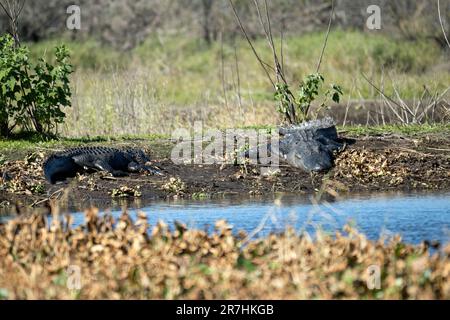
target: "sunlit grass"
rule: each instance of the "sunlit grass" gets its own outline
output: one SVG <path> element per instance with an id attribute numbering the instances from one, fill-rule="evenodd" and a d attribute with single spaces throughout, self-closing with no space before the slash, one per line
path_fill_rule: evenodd
<path id="1" fill-rule="evenodd" d="M 21 135 L 7 139 L 0 139 L 0 154 L 5 154 L 30 152 L 40 148 L 48 149 L 57 148 L 57 149 L 87 145 L 111 144 L 140 142 L 154 145 L 163 144 L 169 141 L 171 135 L 159 134 L 126 134 L 122 135 L 104 135 L 85 137 L 61 137 L 58 139 L 51 139 L 47 141 L 43 141 L 38 137 L 34 135 Z M 391 125 L 369 126 L 337 126 L 338 131 L 345 136 L 358 136 L 369 135 L 392 134 L 399 134 L 408 136 L 430 134 L 450 134 L 450 124 L 425 124 L 417 125 L 412 124 L 408 125 Z M 238 127 L 244 129 L 265 130 L 270 131 L 276 129 L 276 125 L 249 125 Z M 226 127 L 221 130 L 226 130 Z"/>
<path id="2" fill-rule="evenodd" d="M 72 61 L 76 69 L 72 77 L 73 97 L 73 107 L 67 110 L 67 123 L 60 130 L 67 136 L 166 133 L 171 133 L 175 128 L 192 126 L 193 121 L 202 120 L 205 126 L 217 128 L 259 125 L 274 125 L 280 122 L 273 99 L 273 89 L 248 46 L 241 38 L 234 43 L 223 43 L 223 51 L 219 41 L 209 46 L 200 40 L 178 36 L 155 36 L 149 38 L 141 45 L 129 52 L 119 52 L 90 40 L 83 43 L 65 41 L 72 52 Z M 376 99 L 380 95 L 360 74 L 365 74 L 389 95 L 393 94 L 395 86 L 405 101 L 420 97 L 425 85 L 431 93 L 444 91 L 450 84 L 448 56 L 432 41 L 407 42 L 376 33 L 346 32 L 337 30 L 331 33 L 321 69 L 328 84 L 335 83 L 341 85 L 344 91 L 344 99 Z M 314 72 L 323 40 L 323 33 L 312 33 L 297 37 L 287 37 L 284 42 L 285 69 L 290 81 L 296 86 L 306 74 Z M 34 57 L 42 56 L 63 40 L 54 40 L 30 46 Z M 267 62 L 271 62 L 271 53 L 264 40 L 255 40 L 255 46 Z"/>
<path id="3" fill-rule="evenodd" d="M 58 139 L 50 139 L 46 141 L 34 135 L 23 135 L 14 137 L 7 139 L 0 139 L 0 154 L 15 154 L 15 156 L 28 152 L 35 151 L 41 149 L 58 149 L 81 146 L 84 145 L 98 145 L 124 143 L 134 141 L 142 141 L 150 143 L 158 143 L 159 140 L 167 140 L 169 137 L 165 135 L 157 134 L 143 134 L 139 135 L 104 136 L 80 137 L 74 137 L 72 138 L 62 137 Z"/>
<path id="4" fill-rule="evenodd" d="M 417 125 L 411 124 L 409 125 L 393 125 L 371 126 L 344 126 L 346 127 L 339 126 L 338 130 L 345 133 L 347 135 L 354 135 L 358 136 L 365 135 L 393 134 L 415 135 L 437 133 L 450 134 L 450 124 L 427 124 Z"/>

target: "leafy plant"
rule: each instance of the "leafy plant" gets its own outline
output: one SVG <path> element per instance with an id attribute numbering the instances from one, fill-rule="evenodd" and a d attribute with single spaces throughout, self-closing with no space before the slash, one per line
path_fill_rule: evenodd
<path id="1" fill-rule="evenodd" d="M 331 12 L 327 31 L 322 50 L 317 65 L 316 72 L 305 77 L 302 83 L 300 83 L 298 92 L 296 96 L 292 93 L 287 78 L 284 65 L 283 46 L 283 34 L 281 34 L 281 40 L 279 53 L 273 37 L 269 8 L 267 0 L 263 0 L 264 8 L 263 12 L 258 0 L 254 1 L 261 28 L 267 40 L 268 45 L 271 50 L 273 59 L 273 66 L 264 61 L 256 49 L 245 28 L 232 0 L 228 0 L 236 18 L 238 24 L 259 63 L 275 90 L 274 98 L 278 103 L 278 110 L 289 124 L 298 124 L 308 120 L 310 108 L 313 101 L 317 99 L 324 83 L 324 77 L 319 72 L 324 52 L 327 44 L 334 12 L 334 1 L 331 0 Z M 320 107 L 326 107 L 326 102 L 329 97 L 335 102 L 339 102 L 343 90 L 337 85 L 332 85 L 331 88 L 324 92 L 324 98 Z"/>
<path id="2" fill-rule="evenodd" d="M 296 124 L 308 120 L 312 103 L 319 98 L 324 81 L 323 75 L 319 73 L 314 73 L 306 76 L 300 85 L 296 95 L 294 96 L 288 85 L 284 83 L 280 83 L 276 84 L 275 99 L 278 103 L 278 110 L 285 118 L 288 122 Z M 335 84 L 331 84 L 330 88 L 323 92 L 323 97 L 321 102 L 319 108 L 326 108 L 330 99 L 336 103 L 339 103 L 343 92 L 340 86 Z"/>
<path id="3" fill-rule="evenodd" d="M 65 117 L 62 107 L 71 106 L 71 91 L 69 81 L 69 76 L 72 72 L 72 67 L 69 62 L 69 53 L 65 46 L 59 46 L 55 48 L 56 61 L 54 65 L 50 64 L 42 57 L 34 66 L 30 61 L 28 48 L 23 46 L 17 46 L 11 36 L 5 35 L 0 38 L 0 135 L 6 137 L 17 127 L 25 131 L 33 131 L 46 136 L 56 134 L 57 124 L 62 123 Z"/>

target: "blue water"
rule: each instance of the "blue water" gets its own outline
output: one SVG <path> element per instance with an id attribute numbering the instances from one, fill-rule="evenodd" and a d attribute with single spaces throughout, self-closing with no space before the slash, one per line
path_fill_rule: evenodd
<path id="1" fill-rule="evenodd" d="M 305 231 L 313 235 L 318 228 L 328 232 L 339 230 L 347 223 L 354 225 L 370 239 L 377 240 L 383 235 L 389 237 L 395 234 L 400 234 L 405 242 L 412 243 L 419 243 L 425 240 L 436 240 L 442 243 L 448 243 L 450 238 L 450 194 L 438 194 L 382 195 L 358 196 L 331 202 L 322 202 L 316 205 L 307 197 L 294 196 L 284 197 L 279 201 L 255 199 L 226 199 L 202 201 L 190 201 L 155 202 L 154 204 L 138 209 L 146 212 L 151 225 L 155 225 L 160 219 L 171 225 L 176 221 L 184 223 L 189 227 L 212 230 L 215 221 L 223 219 L 233 226 L 234 231 L 244 230 L 248 233 L 255 233 L 256 237 L 265 235 L 271 232 L 281 232 L 289 225 L 300 231 Z M 83 213 L 75 213 L 75 223 L 81 223 L 84 218 Z M 135 218 L 136 209 L 132 209 L 128 212 Z M 112 211 L 113 216 L 118 217 L 121 211 Z"/>

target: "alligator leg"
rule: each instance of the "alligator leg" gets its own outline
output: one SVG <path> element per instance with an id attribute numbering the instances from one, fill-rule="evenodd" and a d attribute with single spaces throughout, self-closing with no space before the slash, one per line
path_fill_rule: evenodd
<path id="1" fill-rule="evenodd" d="M 147 166 L 145 165 L 144 164 L 143 169 L 147 171 L 153 175 L 156 175 L 163 176 L 164 174 L 160 172 L 160 171 L 150 167 L 151 166 Z"/>
<path id="2" fill-rule="evenodd" d="M 161 172 L 151 167 L 146 165 L 142 165 L 135 162 L 130 162 L 128 165 L 128 171 L 133 172 L 137 172 L 141 170 L 145 170 L 154 175 L 163 175 Z"/>
<path id="3" fill-rule="evenodd" d="M 94 163 L 94 167 L 102 171 L 105 171 L 112 174 L 115 177 L 126 176 L 127 174 L 127 173 L 121 170 L 116 170 L 111 167 L 106 161 L 100 160 L 96 160 Z"/>
<path id="4" fill-rule="evenodd" d="M 96 160 L 93 162 L 89 160 L 91 159 L 86 159 L 86 157 L 82 156 L 76 156 L 72 158 L 76 164 L 84 168 L 86 168 L 97 169 L 101 171 L 105 171 L 112 174 L 115 177 L 128 175 L 127 174 L 127 173 L 123 171 L 119 170 L 114 170 L 106 161 L 102 160 Z"/>
<path id="5" fill-rule="evenodd" d="M 89 168 L 93 169 L 92 162 L 87 159 L 85 155 L 80 155 L 76 156 L 73 156 L 72 159 L 76 165 L 77 165 L 85 170 L 89 169 Z"/>
<path id="6" fill-rule="evenodd" d="M 127 175 L 127 173 L 123 171 L 113 169 L 106 161 L 102 160 L 96 160 L 93 162 L 90 161 L 81 156 L 80 157 L 76 156 L 77 157 L 73 157 L 74 162 L 78 165 L 85 168 L 89 168 L 96 169 L 110 173 L 114 176 L 116 177 L 123 176 Z"/>
<path id="7" fill-rule="evenodd" d="M 93 160 L 82 155 L 79 156 L 76 156 L 72 157 L 73 161 L 79 166 L 85 168 L 97 169 L 101 171 L 105 171 L 112 174 L 114 176 L 123 176 L 127 175 L 126 172 L 119 170 L 114 170 L 106 161 L 102 160 L 97 160 L 91 161 Z"/>

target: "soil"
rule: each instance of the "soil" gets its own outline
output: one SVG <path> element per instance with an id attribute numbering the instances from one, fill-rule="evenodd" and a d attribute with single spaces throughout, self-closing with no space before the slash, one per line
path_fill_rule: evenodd
<path id="1" fill-rule="evenodd" d="M 23 159 L 6 161 L 0 167 L 1 174 L 0 205 L 9 210 L 14 205 L 19 212 L 25 207 L 49 207 L 49 199 L 62 199 L 69 208 L 84 208 L 90 205 L 103 207 L 111 205 L 112 200 L 132 201 L 136 199 L 143 201 L 172 198 L 199 198 L 222 197 L 226 195 L 253 196 L 265 197 L 279 192 L 284 193 L 309 194 L 320 192 L 333 196 L 344 193 L 386 191 L 393 190 L 397 191 L 450 190 L 450 136 L 443 134 L 429 134 L 419 136 L 409 137 L 397 135 L 386 135 L 359 137 L 342 152 L 336 155 L 335 167 L 328 172 L 310 174 L 282 164 L 278 173 L 268 176 L 263 176 L 259 167 L 247 165 L 175 165 L 169 158 L 171 143 L 167 141 L 158 143 L 151 146 L 146 141 L 133 141 L 128 144 L 142 147 L 152 156 L 153 164 L 160 168 L 165 176 L 155 176 L 143 174 L 131 174 L 127 177 L 115 178 L 100 172 L 80 176 L 52 186 L 44 179 L 41 168 L 43 159 L 51 152 L 45 151 L 34 152 Z M 14 158 L 9 154 L 8 159 Z"/>

